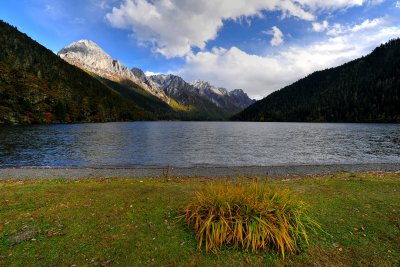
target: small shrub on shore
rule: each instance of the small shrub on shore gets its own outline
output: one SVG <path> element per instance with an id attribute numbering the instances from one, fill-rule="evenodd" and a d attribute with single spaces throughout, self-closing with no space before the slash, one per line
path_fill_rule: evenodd
<path id="1" fill-rule="evenodd" d="M 204 245 L 206 251 L 218 251 L 222 245 L 227 244 L 254 251 L 261 249 L 267 251 L 271 249 L 275 250 L 283 256 L 296 252 L 299 248 L 300 243 L 308 243 L 307 230 L 321 227 L 307 215 L 307 208 L 304 202 L 297 200 L 288 190 L 273 192 L 264 186 L 254 183 L 246 186 L 242 185 L 234 185 L 219 183 L 214 183 L 197 192 L 195 196 L 183 210 L 182 218 L 190 225 L 194 227 L 199 249 Z"/>

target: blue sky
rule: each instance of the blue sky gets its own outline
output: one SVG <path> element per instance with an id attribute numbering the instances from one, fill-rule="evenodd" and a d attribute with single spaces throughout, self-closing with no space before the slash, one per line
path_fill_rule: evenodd
<path id="1" fill-rule="evenodd" d="M 105 51 L 128 67 L 138 67 L 146 71 L 157 73 L 172 73 L 180 75 L 189 81 L 196 79 L 210 80 L 215 85 L 230 89 L 243 88 L 251 97 L 260 98 L 314 71 L 335 66 L 369 53 L 374 47 L 391 39 L 400 37 L 400 1 L 378 0 L 335 0 L 329 1 L 307 0 L 162 0 L 20 0 L 18 1 L 3 1 L 0 5 L 0 18 L 13 25 L 46 47 L 56 52 L 68 44 L 81 39 L 89 39 L 99 44 Z"/>

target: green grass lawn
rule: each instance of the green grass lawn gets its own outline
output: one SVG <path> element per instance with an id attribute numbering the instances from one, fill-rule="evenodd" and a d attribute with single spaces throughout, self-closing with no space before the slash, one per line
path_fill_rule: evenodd
<path id="1" fill-rule="evenodd" d="M 227 183 L 239 182 L 246 183 L 256 180 L 277 189 L 288 188 L 309 204 L 310 215 L 321 224 L 326 233 L 311 233 L 310 246 L 300 253 L 283 258 L 272 252 L 253 252 L 225 247 L 218 255 L 196 250 L 195 233 L 183 223 L 176 220 L 180 208 L 186 204 L 194 194 L 195 190 L 210 183 L 210 179 L 149 178 L 143 179 L 70 180 L 0 181 L 0 266 L 84 266 L 89 265 L 110 266 L 141 266 L 145 265 L 164 266 L 237 266 L 258 265 L 299 266 L 400 266 L 400 174 L 371 173 L 367 174 L 338 174 L 330 176 L 283 180 L 274 180 L 263 177 L 238 178 L 223 180 Z"/>

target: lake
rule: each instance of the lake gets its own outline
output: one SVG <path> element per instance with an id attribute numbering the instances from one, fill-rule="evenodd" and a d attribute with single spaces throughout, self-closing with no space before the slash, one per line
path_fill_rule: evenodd
<path id="1" fill-rule="evenodd" d="M 0 126 L 0 167 L 125 167 L 162 166 L 190 167 L 195 166 L 261 166 L 303 164 L 370 163 L 400 163 L 400 124 L 348 124 L 326 123 L 264 123 L 242 122 L 131 122 L 124 123 L 12 126 Z"/>

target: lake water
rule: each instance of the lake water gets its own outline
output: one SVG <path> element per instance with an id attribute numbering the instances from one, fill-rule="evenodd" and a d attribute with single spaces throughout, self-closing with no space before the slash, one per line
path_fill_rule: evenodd
<path id="1" fill-rule="evenodd" d="M 14 166 L 19 167 L 127 167 L 150 166 L 167 166 L 186 167 L 203 165 L 212 166 L 260 166 L 298 164 L 365 163 L 400 163 L 400 124 L 339 124 L 317 123 L 262 123 L 240 122 L 133 122 L 131 123 L 116 123 L 61 125 L 0 126 L 0 167 Z"/>

